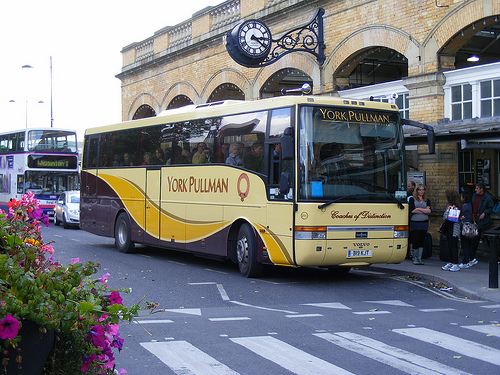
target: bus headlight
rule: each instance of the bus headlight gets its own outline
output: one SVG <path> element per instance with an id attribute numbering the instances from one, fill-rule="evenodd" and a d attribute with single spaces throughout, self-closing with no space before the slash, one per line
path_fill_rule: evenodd
<path id="1" fill-rule="evenodd" d="M 408 238 L 409 236 L 408 226 L 394 226 L 394 238 Z"/>
<path id="2" fill-rule="evenodd" d="M 295 232 L 295 239 L 300 240 L 325 240 L 326 238 L 326 227 L 303 227 L 297 226 L 294 228 Z"/>

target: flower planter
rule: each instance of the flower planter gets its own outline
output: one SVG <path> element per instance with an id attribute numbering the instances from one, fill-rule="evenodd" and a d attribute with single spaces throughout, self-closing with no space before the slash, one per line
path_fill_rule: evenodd
<path id="1" fill-rule="evenodd" d="M 19 354 L 22 356 L 21 369 L 16 361 L 18 353 L 17 349 L 9 348 L 9 360 L 6 369 L 6 375 L 40 375 L 43 369 L 46 360 L 52 348 L 54 341 L 54 330 L 49 330 L 45 333 L 41 333 L 38 325 L 31 321 L 23 321 L 22 326 L 19 332 L 22 336 L 22 340 L 18 346 L 21 350 Z M 0 365 L 0 373 L 3 373 L 4 368 Z"/>

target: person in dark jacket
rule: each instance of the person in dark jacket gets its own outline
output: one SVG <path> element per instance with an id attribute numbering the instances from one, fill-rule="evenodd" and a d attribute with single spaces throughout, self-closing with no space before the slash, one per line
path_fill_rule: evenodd
<path id="1" fill-rule="evenodd" d="M 490 227 L 492 223 L 491 215 L 493 211 L 494 204 L 493 199 L 485 190 L 485 186 L 482 182 L 476 183 L 475 192 L 472 198 L 472 217 L 473 221 L 477 223 L 479 231 L 479 236 L 475 237 L 472 242 L 472 248 L 471 257 L 472 259 L 469 263 L 470 266 L 477 264 L 478 262 L 475 255 L 484 231 Z"/>
<path id="2" fill-rule="evenodd" d="M 471 193 L 467 190 L 461 191 L 462 213 L 462 225 L 465 223 L 472 223 L 472 208 Z M 469 263 L 473 258 L 471 257 L 472 253 L 472 238 L 468 238 L 462 235 L 461 238 L 461 245 L 463 252 L 463 260 L 459 267 L 466 269 L 470 267 Z"/>

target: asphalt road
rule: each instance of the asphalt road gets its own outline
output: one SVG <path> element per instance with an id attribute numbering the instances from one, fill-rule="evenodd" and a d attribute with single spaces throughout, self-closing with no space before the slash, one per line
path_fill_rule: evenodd
<path id="1" fill-rule="evenodd" d="M 132 290 L 124 299 L 127 305 L 144 298 L 158 303 L 166 311 L 138 318 L 140 324 L 120 326 L 121 337 L 125 338 L 124 350 L 116 355 L 117 366 L 135 375 L 164 374 L 387 374 L 500 374 L 500 305 L 453 296 L 427 287 L 423 281 L 372 271 L 368 268 L 353 270 L 345 277 L 335 277 L 325 270 L 310 268 L 300 269 L 269 267 L 261 279 L 246 279 L 239 274 L 238 267 L 230 262 L 202 258 L 187 254 L 139 246 L 134 254 L 121 254 L 113 247 L 114 240 L 93 235 L 77 229 L 65 229 L 53 226 L 42 230 L 45 242 L 54 240 L 55 258 L 65 263 L 76 257 L 83 261 L 100 262 L 102 274 L 110 272 L 109 285 L 114 288 L 126 287 Z"/>

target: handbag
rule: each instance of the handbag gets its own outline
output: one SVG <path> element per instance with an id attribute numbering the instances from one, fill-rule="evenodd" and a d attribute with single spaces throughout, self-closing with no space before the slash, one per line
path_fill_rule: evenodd
<path id="1" fill-rule="evenodd" d="M 479 235 L 478 231 L 478 227 L 476 223 L 472 222 L 464 222 L 462 228 L 462 236 L 466 238 L 473 238 L 478 236 Z"/>

